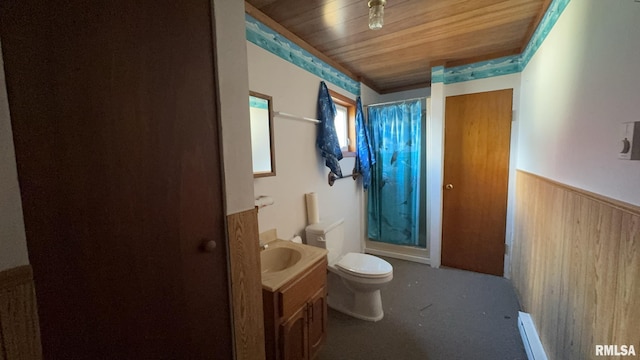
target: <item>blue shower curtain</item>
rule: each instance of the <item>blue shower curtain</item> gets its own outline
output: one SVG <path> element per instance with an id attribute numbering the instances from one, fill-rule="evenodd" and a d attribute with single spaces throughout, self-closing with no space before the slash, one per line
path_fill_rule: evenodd
<path id="1" fill-rule="evenodd" d="M 376 105 L 368 107 L 368 123 L 370 128 L 371 144 L 377 161 L 372 170 L 368 201 L 368 235 L 370 239 L 400 245 L 419 246 L 419 236 L 420 172 L 422 100 L 412 100 L 383 105 Z"/>

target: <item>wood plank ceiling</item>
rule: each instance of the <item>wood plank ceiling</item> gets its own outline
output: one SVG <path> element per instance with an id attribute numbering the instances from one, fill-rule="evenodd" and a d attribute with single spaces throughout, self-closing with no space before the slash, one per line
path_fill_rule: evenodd
<path id="1" fill-rule="evenodd" d="M 368 0 L 249 0 L 245 2 L 247 12 L 329 63 L 380 93 L 385 93 L 430 86 L 430 67 L 441 65 L 451 67 L 520 53 L 528 42 L 551 0 L 388 0 L 384 13 L 384 27 L 379 31 L 368 30 Z"/>

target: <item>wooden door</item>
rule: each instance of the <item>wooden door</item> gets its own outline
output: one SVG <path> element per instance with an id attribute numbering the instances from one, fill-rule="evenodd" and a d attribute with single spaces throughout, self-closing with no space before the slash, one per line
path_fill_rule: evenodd
<path id="1" fill-rule="evenodd" d="M 186 1 L 126 0 L 97 1 L 67 0 L 62 1 L 10 0 L 0 2 L 0 31 L 30 261 L 33 267 L 45 359 L 231 359 L 232 349 L 223 207 L 216 102 L 216 87 L 211 8 L 209 0 Z M 208 253 L 202 245 L 205 241 L 216 241 Z"/>
<path id="2" fill-rule="evenodd" d="M 505 240 L 508 179 L 512 106 L 512 89 L 496 91 L 457 96 L 447 97 L 445 112 L 445 157 L 444 170 L 443 213 L 442 265 L 479 272 L 503 276 Z"/>
<path id="3" fill-rule="evenodd" d="M 308 343 L 309 351 L 309 358 L 314 359 L 323 344 L 326 337 L 327 329 L 327 320 L 326 287 L 323 287 L 316 292 L 309 301 L 308 306 L 309 308 L 308 312 L 309 344 Z"/>
<path id="4" fill-rule="evenodd" d="M 287 319 L 283 320 L 283 322 L 280 326 L 280 337 L 279 341 L 280 345 L 280 355 L 278 358 L 282 360 L 305 360 L 309 359 L 308 350 L 308 333 L 307 310 L 307 302 L 300 309 Z"/>

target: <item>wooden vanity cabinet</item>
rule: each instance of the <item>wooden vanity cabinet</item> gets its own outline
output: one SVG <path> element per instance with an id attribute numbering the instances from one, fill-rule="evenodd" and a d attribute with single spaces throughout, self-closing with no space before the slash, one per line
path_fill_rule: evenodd
<path id="1" fill-rule="evenodd" d="M 307 270 L 274 292 L 263 289 L 263 301 L 265 325 L 265 343 L 267 360 L 310 360 L 315 358 L 326 337 L 327 316 L 326 291 L 326 272 L 327 262 L 325 256 Z"/>

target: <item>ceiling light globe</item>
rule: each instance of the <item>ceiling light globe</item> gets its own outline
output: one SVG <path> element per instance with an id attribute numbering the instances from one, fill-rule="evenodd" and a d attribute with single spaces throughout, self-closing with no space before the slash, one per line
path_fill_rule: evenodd
<path id="1" fill-rule="evenodd" d="M 377 30 L 381 29 L 384 23 L 383 19 L 384 11 L 384 5 L 386 4 L 386 0 L 372 0 L 368 2 L 369 10 L 369 28 L 373 30 Z"/>

